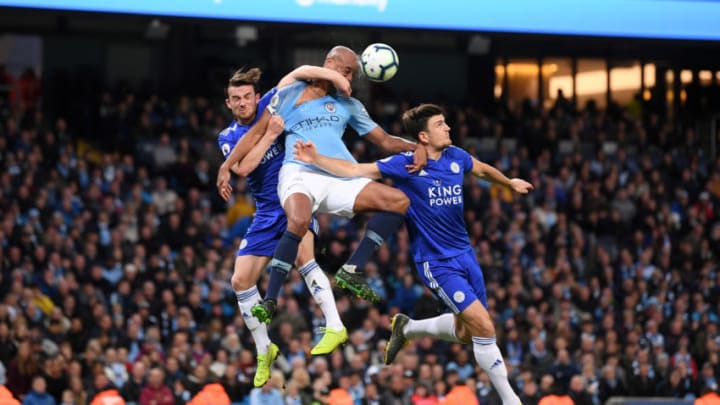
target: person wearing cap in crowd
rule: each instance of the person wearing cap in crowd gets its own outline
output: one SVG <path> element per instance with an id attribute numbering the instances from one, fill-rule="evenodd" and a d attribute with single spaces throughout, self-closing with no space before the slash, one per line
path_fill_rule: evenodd
<path id="1" fill-rule="evenodd" d="M 378 378 L 380 371 L 381 367 L 377 365 L 373 365 L 369 367 L 368 367 L 365 373 L 365 375 L 364 380 L 365 384 L 377 383 L 378 382 Z"/>
<path id="2" fill-rule="evenodd" d="M 411 395 L 414 391 L 417 380 L 416 379 L 416 374 L 414 370 L 409 368 L 406 368 L 403 373 L 405 389 Z"/>

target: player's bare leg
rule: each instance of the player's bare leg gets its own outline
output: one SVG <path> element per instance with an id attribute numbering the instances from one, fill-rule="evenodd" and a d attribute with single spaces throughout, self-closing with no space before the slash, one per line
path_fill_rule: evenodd
<path id="1" fill-rule="evenodd" d="M 231 284 L 237 298 L 239 308 L 244 321 L 255 342 L 257 357 L 257 367 L 254 379 L 254 387 L 261 387 L 267 382 L 270 376 L 270 366 L 279 353 L 279 348 L 269 340 L 267 325 L 251 314 L 251 308 L 260 302 L 260 298 L 256 285 L 270 258 L 265 256 L 243 255 L 236 258 Z"/>
<path id="2" fill-rule="evenodd" d="M 478 364 L 485 370 L 502 400 L 504 405 L 515 405 L 520 404 L 520 400 L 513 390 L 508 380 L 506 367 L 501 353 L 496 343 L 495 329 L 487 310 L 479 300 L 475 300 L 457 316 L 448 313 L 437 317 L 421 320 L 413 320 L 403 314 L 398 314 L 393 318 L 391 338 L 386 347 L 385 360 L 387 364 L 391 363 L 399 351 L 408 341 L 421 336 L 432 336 L 451 341 L 459 341 L 472 344 L 475 358 Z"/>
<path id="3" fill-rule="evenodd" d="M 502 399 L 504 405 L 515 405 L 520 404 L 520 400 L 508 381 L 508 373 L 501 351 L 497 345 L 494 325 L 485 307 L 480 301 L 476 300 L 457 317 L 457 336 L 466 343 L 469 338 L 472 342 L 474 355 L 477 362 L 488 375 L 493 385 Z"/>
<path id="4" fill-rule="evenodd" d="M 348 261 L 335 275 L 338 286 L 349 290 L 358 297 L 374 302 L 379 301 L 379 297 L 367 283 L 364 276 L 361 272 L 367 262 L 380 245 L 398 229 L 409 206 L 409 200 L 402 191 L 377 182 L 373 182 L 366 185 L 357 196 L 353 208 L 355 213 L 368 212 L 376 212 L 369 221 L 364 235 L 357 248 Z"/>

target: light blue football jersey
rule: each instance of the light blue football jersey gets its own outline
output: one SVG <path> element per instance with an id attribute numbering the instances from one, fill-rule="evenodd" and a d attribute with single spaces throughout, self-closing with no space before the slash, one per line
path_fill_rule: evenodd
<path id="1" fill-rule="evenodd" d="M 290 163 L 304 165 L 320 171 L 317 167 L 296 160 L 293 154 L 294 144 L 299 140 L 312 141 L 320 154 L 331 157 L 356 162 L 342 140 L 347 124 L 355 129 L 361 136 L 366 134 L 378 126 L 369 116 L 362 104 L 356 98 L 331 95 L 312 100 L 296 105 L 298 99 L 309 83 L 299 81 L 279 90 L 270 103 L 268 109 L 271 113 L 280 115 L 285 122 L 285 157 L 283 163 Z"/>
<path id="2" fill-rule="evenodd" d="M 472 170 L 473 162 L 471 155 L 459 148 L 452 146 L 444 150 L 439 160 L 429 160 L 425 168 L 415 173 L 409 173 L 405 166 L 413 163 L 413 153 L 409 152 L 398 154 L 376 162 L 383 177 L 392 179 L 394 186 L 403 191 L 410 200 L 410 206 L 406 216 L 406 220 L 414 261 L 419 262 L 454 257 L 464 253 L 471 248 L 464 217 L 463 181 L 465 174 Z"/>

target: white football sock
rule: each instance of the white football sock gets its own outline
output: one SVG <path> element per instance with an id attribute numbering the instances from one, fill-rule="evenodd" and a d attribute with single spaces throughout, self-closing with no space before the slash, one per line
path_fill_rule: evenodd
<path id="1" fill-rule="evenodd" d="M 314 259 L 302 265 L 299 270 L 304 279 L 308 289 L 316 302 L 321 309 L 325 317 L 326 327 L 338 331 L 345 328 L 340 318 L 335 301 L 329 279 L 319 266 Z"/>
<path id="2" fill-rule="evenodd" d="M 488 375 L 494 387 L 500 396 L 504 405 L 517 405 L 521 403 L 519 398 L 512 388 L 508 380 L 507 369 L 500 350 L 496 344 L 496 338 L 472 337 L 473 343 L 473 351 L 477 362 Z"/>
<path id="3" fill-rule="evenodd" d="M 260 302 L 260 297 L 257 288 L 255 286 L 247 290 L 235 292 L 237 299 L 239 308 L 246 326 L 250 332 L 255 342 L 257 354 L 262 354 L 266 353 L 271 342 L 268 335 L 267 326 L 265 323 L 259 321 L 251 312 L 251 308 Z"/>
<path id="4" fill-rule="evenodd" d="M 429 336 L 436 337 L 443 340 L 453 342 L 459 342 L 455 330 L 455 318 L 453 314 L 448 313 L 436 317 L 419 320 L 410 320 L 404 329 L 405 336 L 410 340 L 425 336 Z"/>

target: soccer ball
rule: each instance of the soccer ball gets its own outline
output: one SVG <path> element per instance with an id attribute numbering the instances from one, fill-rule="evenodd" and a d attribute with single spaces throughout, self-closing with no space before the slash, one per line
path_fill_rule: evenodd
<path id="1" fill-rule="evenodd" d="M 363 52 L 361 56 L 361 67 L 364 74 L 370 81 L 379 82 L 383 82 L 391 79 L 397 73 L 399 66 L 399 59 L 394 49 L 387 44 L 379 43 L 375 43 L 368 46 Z"/>

